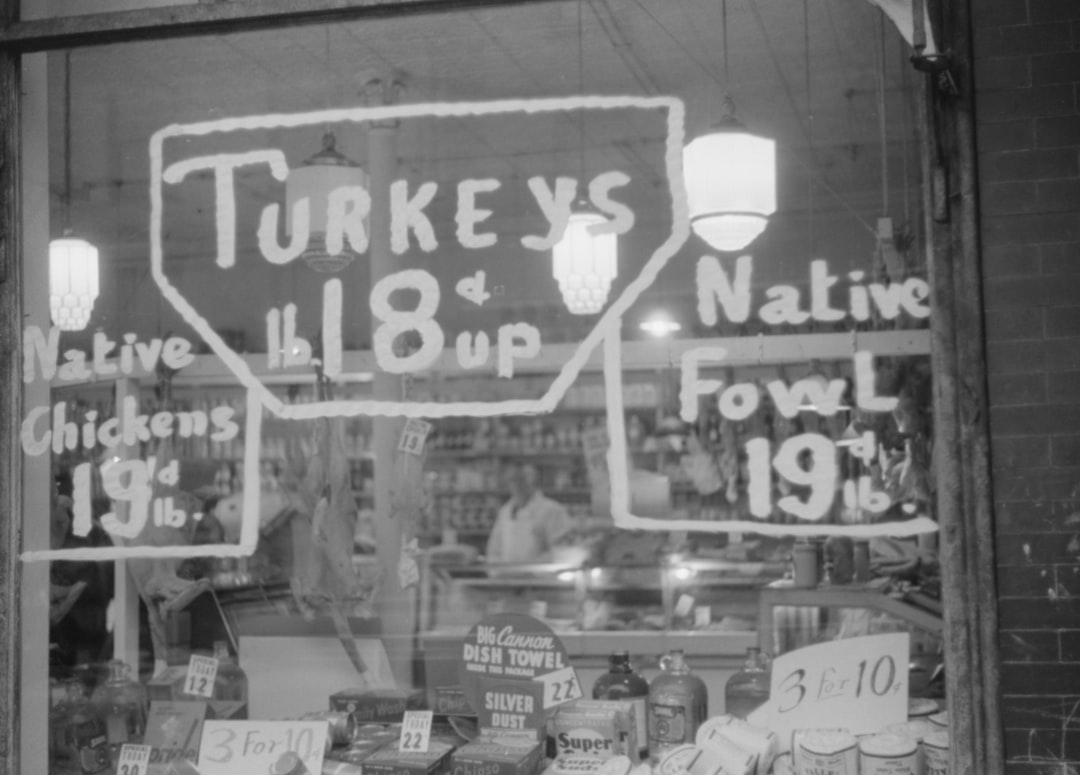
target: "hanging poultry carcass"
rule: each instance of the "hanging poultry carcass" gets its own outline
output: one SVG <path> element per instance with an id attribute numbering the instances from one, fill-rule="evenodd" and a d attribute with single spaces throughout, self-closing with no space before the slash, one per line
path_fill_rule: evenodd
<path id="1" fill-rule="evenodd" d="M 374 570 L 359 575 L 352 562 L 357 513 L 345 444 L 345 419 L 323 417 L 311 421 L 310 437 L 291 439 L 286 448 L 286 466 L 283 472 L 282 491 L 287 508 L 292 545 L 291 589 L 298 607 L 305 618 L 327 615 L 333 622 L 344 649 L 363 681 L 368 680 L 368 668 L 358 650 L 348 621 L 350 617 L 369 618 L 373 616 L 372 606 L 379 583 L 378 573 Z M 320 392 L 325 400 L 329 390 L 320 377 Z"/>
<path id="2" fill-rule="evenodd" d="M 156 671 L 165 667 L 167 646 L 165 621 L 169 616 L 183 609 L 195 598 L 210 588 L 208 579 L 184 579 L 178 573 L 183 559 L 174 557 L 131 558 L 125 562 L 136 590 L 146 605 Z M 150 475 L 149 499 L 144 507 L 150 510 L 155 500 L 161 503 L 170 502 L 173 512 L 187 516 L 179 527 L 164 520 L 160 523 L 151 515 L 138 535 L 128 539 L 113 537 L 116 543 L 126 546 L 175 547 L 190 546 L 197 526 L 194 516 L 202 514 L 202 501 L 192 494 L 181 490 L 172 478 L 151 474 L 169 470 L 177 461 L 174 438 L 170 436 L 158 440 L 145 464 Z M 158 404 L 165 409 L 172 407 L 172 379 L 177 372 L 161 365 L 158 372 Z M 141 507 L 133 503 L 128 508 Z"/>

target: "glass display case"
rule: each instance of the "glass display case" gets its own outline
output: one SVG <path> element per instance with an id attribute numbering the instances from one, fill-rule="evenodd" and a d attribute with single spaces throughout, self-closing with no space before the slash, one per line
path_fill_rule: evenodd
<path id="1" fill-rule="evenodd" d="M 869 582 L 840 585 L 823 585 L 811 588 L 795 588 L 790 579 L 775 581 L 759 590 L 758 638 L 761 650 L 774 656 L 806 646 L 845 638 L 894 632 L 907 632 L 910 637 L 910 692 L 913 697 L 944 697 L 943 628 L 942 606 L 939 599 L 922 587 L 894 583 L 889 579 L 881 578 Z"/>
<path id="2" fill-rule="evenodd" d="M 559 563 L 505 566 L 432 562 L 430 555 L 424 564 L 420 603 L 420 644 L 429 673 L 447 668 L 464 632 L 485 615 L 498 612 L 530 614 L 544 621 L 559 635 L 586 689 L 607 669 L 607 656 L 618 648 L 630 651 L 635 669 L 650 675 L 658 668 L 659 656 L 672 649 L 683 649 L 696 672 L 705 680 L 711 697 L 721 702 L 725 681 L 742 666 L 747 649 L 757 645 L 756 623 L 759 591 L 784 575 L 786 563 L 740 561 L 672 555 L 662 562 L 611 565 Z"/>

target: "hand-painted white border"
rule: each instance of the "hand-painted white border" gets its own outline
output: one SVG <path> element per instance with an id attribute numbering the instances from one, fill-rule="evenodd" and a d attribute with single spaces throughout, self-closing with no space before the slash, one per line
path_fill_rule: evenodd
<path id="1" fill-rule="evenodd" d="M 608 435 L 610 440 L 607 458 L 611 491 L 610 496 L 613 521 L 617 527 L 632 530 L 692 531 L 718 533 L 753 533 L 772 536 L 820 536 L 843 535 L 855 538 L 878 536 L 906 537 L 938 531 L 938 523 L 926 516 L 919 516 L 908 520 L 873 524 L 784 524 L 753 520 L 680 520 L 637 517 L 631 512 L 630 480 L 622 386 L 622 351 L 620 339 L 617 332 L 604 338 L 603 363 Z"/>
<path id="2" fill-rule="evenodd" d="M 314 112 L 233 118 L 166 127 L 156 132 L 150 139 L 151 255 L 152 276 L 169 303 L 199 334 L 247 389 L 258 394 L 268 410 L 285 419 L 308 419 L 331 416 L 395 416 L 433 418 L 452 416 L 485 416 L 552 413 L 605 335 L 617 336 L 623 315 L 644 291 L 651 286 L 660 271 L 689 237 L 688 211 L 682 169 L 685 112 L 683 102 L 675 97 L 580 96 L 561 98 L 458 103 L 432 103 L 325 110 Z M 665 168 L 672 201 L 672 233 L 651 256 L 640 273 L 610 305 L 595 326 L 562 367 L 545 394 L 541 398 L 480 402 L 452 402 L 448 403 L 365 400 L 339 400 L 297 405 L 284 404 L 255 376 L 241 356 L 234 352 L 169 281 L 163 270 L 162 225 L 163 195 L 162 191 L 163 147 L 166 139 L 248 130 L 290 128 L 348 122 L 369 122 L 422 117 L 481 116 L 513 113 L 532 114 L 585 109 L 606 110 L 633 109 L 666 111 Z"/>
<path id="3" fill-rule="evenodd" d="M 243 480 L 256 486 L 245 487 L 242 502 L 240 539 L 238 544 L 225 543 L 196 545 L 155 546 L 141 545 L 124 545 L 70 549 L 25 551 L 19 556 L 23 562 L 60 560 L 81 561 L 93 561 L 127 559 L 178 559 L 202 557 L 247 557 L 253 554 L 258 543 L 260 493 L 257 484 L 260 480 L 260 454 L 263 405 L 259 394 L 249 390 L 246 394 L 245 440 L 243 462 Z"/>

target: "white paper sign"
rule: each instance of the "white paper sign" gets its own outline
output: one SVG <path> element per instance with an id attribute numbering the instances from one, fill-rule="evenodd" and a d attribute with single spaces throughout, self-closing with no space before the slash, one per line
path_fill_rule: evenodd
<path id="1" fill-rule="evenodd" d="M 433 711 L 405 711 L 399 743 L 399 751 L 403 753 L 423 753 L 428 752 L 433 715 Z"/>
<path id="2" fill-rule="evenodd" d="M 544 697 L 543 708 L 547 709 L 582 697 L 583 693 L 574 668 L 568 667 L 539 676 L 533 679 L 544 683 Z"/>
<path id="3" fill-rule="evenodd" d="M 398 447 L 400 451 L 418 455 L 422 453 L 427 437 L 433 427 L 431 423 L 418 419 L 411 418 L 406 421 Z"/>
<path id="4" fill-rule="evenodd" d="M 892 633 L 833 641 L 807 647 L 777 657 L 772 664 L 770 700 L 768 706 L 771 719 L 767 725 L 784 741 L 790 741 L 792 730 L 800 728 L 846 728 L 856 735 L 877 732 L 885 725 L 906 721 L 908 708 L 910 636 L 906 633 Z"/>
<path id="5" fill-rule="evenodd" d="M 206 698 L 212 698 L 218 665 L 218 659 L 199 655 L 192 655 L 190 659 L 187 674 L 184 682 L 183 693 Z"/>
<path id="6" fill-rule="evenodd" d="M 301 760 L 309 773 L 321 773 L 329 725 L 324 721 L 255 721 L 209 720 L 204 723 L 200 745 L 198 767 L 201 775 L 239 775 L 243 773 L 266 773 L 276 771 L 272 768 L 285 756 L 295 755 Z"/>
<path id="7" fill-rule="evenodd" d="M 117 775 L 146 775 L 151 752 L 151 745 L 124 744 L 121 748 L 116 771 Z"/>

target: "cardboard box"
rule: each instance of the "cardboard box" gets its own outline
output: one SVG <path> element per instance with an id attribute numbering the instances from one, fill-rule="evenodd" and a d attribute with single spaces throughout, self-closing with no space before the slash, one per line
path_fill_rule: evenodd
<path id="1" fill-rule="evenodd" d="M 454 684 L 454 686 L 439 686 L 434 688 L 434 695 L 433 710 L 436 714 L 470 716 L 476 716 L 476 712 L 470 706 L 461 687 Z"/>
<path id="2" fill-rule="evenodd" d="M 364 775 L 436 775 L 444 772 L 453 749 L 453 745 L 431 740 L 427 753 L 401 753 L 395 744 L 386 745 L 370 754 L 361 764 Z"/>
<path id="3" fill-rule="evenodd" d="M 188 669 L 186 665 L 169 666 L 150 679 L 147 685 L 148 701 L 175 702 L 199 701 L 204 699 L 195 695 L 184 694 L 183 689 Z M 208 709 L 205 718 L 228 720 L 245 720 L 249 717 L 247 703 L 240 701 L 207 699 Z"/>
<path id="4" fill-rule="evenodd" d="M 473 741 L 456 750 L 451 756 L 449 775 L 534 775 L 543 759 L 543 748 L 538 742 L 528 746 L 508 746 L 493 742 Z"/>
<path id="5" fill-rule="evenodd" d="M 333 749 L 325 755 L 329 759 L 359 765 L 372 755 L 375 751 L 383 747 L 385 743 L 381 741 L 371 740 L 358 740 L 346 747 Z"/>
<path id="6" fill-rule="evenodd" d="M 147 684 L 147 692 L 149 701 L 171 701 L 180 696 L 187 673 L 187 664 L 167 667 L 149 680 Z M 192 696 L 192 700 L 200 699 Z"/>
<path id="7" fill-rule="evenodd" d="M 331 694 L 329 704 L 329 710 L 348 712 L 352 714 L 357 724 L 401 722 L 405 711 L 421 709 L 423 705 L 423 691 L 406 691 L 390 689 L 377 690 L 348 689 Z"/>

